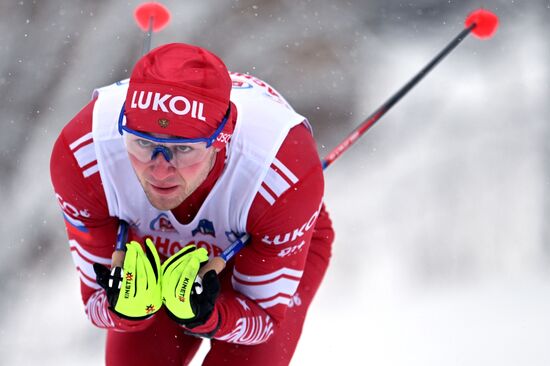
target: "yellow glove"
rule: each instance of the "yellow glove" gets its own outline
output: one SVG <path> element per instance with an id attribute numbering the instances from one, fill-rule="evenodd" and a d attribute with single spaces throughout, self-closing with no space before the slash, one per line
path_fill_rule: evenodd
<path id="1" fill-rule="evenodd" d="M 200 286 L 200 281 L 197 277 L 200 267 L 208 261 L 208 256 L 207 251 L 203 248 L 198 249 L 193 245 L 189 245 L 168 259 L 162 266 L 162 299 L 170 314 L 175 320 L 189 328 L 204 324 L 210 316 L 214 308 L 215 301 L 219 293 L 220 285 L 215 271 L 208 272 Z"/>
<path id="2" fill-rule="evenodd" d="M 158 253 L 151 239 L 146 239 L 145 253 L 139 243 L 134 241 L 125 245 L 127 249 L 122 270 L 116 266 L 111 272 L 105 267 L 99 264 L 94 264 L 98 284 L 106 290 L 109 303 L 112 309 L 117 313 L 125 317 L 133 319 L 143 319 L 158 311 L 162 305 L 160 271 L 160 261 Z"/>

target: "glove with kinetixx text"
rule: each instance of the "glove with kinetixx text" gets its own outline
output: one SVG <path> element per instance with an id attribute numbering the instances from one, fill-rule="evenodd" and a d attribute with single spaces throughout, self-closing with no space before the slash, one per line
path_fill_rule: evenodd
<path id="1" fill-rule="evenodd" d="M 165 305 L 170 316 L 179 323 L 189 329 L 205 324 L 210 317 L 214 309 L 215 303 L 220 291 L 220 284 L 216 272 L 212 270 L 206 273 L 202 279 L 198 276 L 199 268 L 209 261 L 207 251 L 203 248 L 198 249 L 193 245 L 189 245 L 184 248 L 166 260 L 162 266 L 162 298 Z"/>
<path id="2" fill-rule="evenodd" d="M 151 239 L 146 239 L 145 252 L 136 240 L 126 244 L 126 251 L 123 268 L 117 267 L 112 268 L 110 272 L 107 267 L 94 262 L 97 283 L 106 291 L 108 300 L 111 310 L 125 318 L 137 320 L 147 318 L 159 310 L 162 305 L 160 270 L 160 261 L 158 253 Z"/>

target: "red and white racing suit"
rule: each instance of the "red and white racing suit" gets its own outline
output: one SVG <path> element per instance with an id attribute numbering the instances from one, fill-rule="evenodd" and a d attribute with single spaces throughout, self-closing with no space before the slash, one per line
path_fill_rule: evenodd
<path id="1" fill-rule="evenodd" d="M 203 365 L 288 365 L 295 350 L 307 311 L 328 266 L 334 235 L 331 222 L 322 202 L 324 186 L 323 173 L 313 137 L 304 118 L 297 114 L 276 91 L 262 81 L 248 75 L 232 74 L 233 84 L 231 99 L 236 104 L 238 113 L 235 132 L 229 144 L 217 154 L 215 164 L 205 181 L 178 207 L 169 211 L 158 211 L 149 204 L 130 165 L 121 137 L 116 131 L 117 119 L 127 86 L 122 82 L 97 90 L 92 100 L 64 128 L 54 146 L 51 159 L 51 177 L 65 221 L 72 256 L 81 281 L 81 292 L 87 316 L 94 325 L 107 329 L 106 364 L 111 365 L 186 365 L 199 347 L 201 339 L 186 335 L 182 327 L 168 318 L 163 309 L 144 321 L 122 319 L 109 310 L 105 292 L 96 282 L 92 263 L 110 265 L 120 219 L 130 222 L 130 238 L 143 242 L 146 236 L 153 240 L 163 260 L 190 243 L 206 248 L 211 257 L 218 255 L 237 237 L 247 232 L 251 237 L 249 244 L 238 253 L 219 276 L 222 286 L 213 314 L 205 324 L 193 329 L 197 333 L 209 333 L 217 328 Z"/>

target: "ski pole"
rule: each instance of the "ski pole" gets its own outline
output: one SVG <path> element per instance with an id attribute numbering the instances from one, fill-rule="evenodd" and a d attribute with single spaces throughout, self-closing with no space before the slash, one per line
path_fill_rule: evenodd
<path id="1" fill-rule="evenodd" d="M 145 34 L 141 57 L 149 52 L 151 47 L 152 33 L 160 31 L 167 26 L 171 16 L 169 10 L 161 4 L 153 2 L 147 2 L 137 6 L 134 11 L 134 18 L 138 26 Z M 127 239 L 128 239 L 128 223 L 120 219 L 115 249 L 112 255 L 111 267 L 112 269 L 112 275 L 114 275 L 114 271 L 117 267 L 122 268 L 124 262 Z"/>
<path id="2" fill-rule="evenodd" d="M 111 268 L 111 276 L 108 284 L 110 288 L 116 289 L 120 289 L 121 287 L 123 276 L 123 265 L 126 252 L 126 243 L 128 242 L 129 226 L 127 222 L 123 220 L 119 220 L 119 226 L 116 240 L 115 249 L 112 255 Z"/>
<path id="3" fill-rule="evenodd" d="M 330 165 L 363 135 L 387 112 L 421 80 L 446 56 L 456 47 L 460 44 L 465 37 L 471 33 L 481 39 L 486 39 L 492 37 L 496 30 L 498 23 L 498 17 L 493 13 L 484 9 L 479 9 L 469 14 L 465 20 L 465 28 L 450 42 L 423 68 L 409 81 L 377 109 L 355 129 L 321 161 L 324 170 Z M 251 237 L 247 234 L 245 234 L 232 244 L 219 256 L 212 259 L 203 267 L 199 273 L 201 277 L 207 272 L 213 268 L 218 274 L 225 268 L 225 264 L 229 260 L 243 248 Z"/>
<path id="4" fill-rule="evenodd" d="M 353 131 L 322 160 L 323 170 L 330 165 L 366 132 L 387 112 L 421 80 L 446 56 L 457 46 L 461 43 L 464 38 L 471 32 L 480 38 L 488 38 L 494 34 L 499 19 L 492 13 L 484 9 L 480 9 L 472 13 L 467 17 L 465 22 L 466 28 L 462 30 L 459 34 L 407 83 L 377 109 Z"/>
<path id="5" fill-rule="evenodd" d="M 145 34 L 143 46 L 141 55 L 143 56 L 150 51 L 151 45 L 152 33 L 157 32 L 165 28 L 170 20 L 171 16 L 169 10 L 164 5 L 154 2 L 147 2 L 137 6 L 134 11 L 134 18 L 136 22 Z"/>

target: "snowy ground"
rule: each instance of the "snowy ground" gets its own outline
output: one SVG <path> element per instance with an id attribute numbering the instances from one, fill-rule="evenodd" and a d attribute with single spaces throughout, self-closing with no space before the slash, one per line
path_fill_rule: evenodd
<path id="1" fill-rule="evenodd" d="M 550 335 L 550 316 L 547 311 L 550 301 L 548 281 L 538 278 L 515 278 L 486 279 L 480 282 L 433 288 L 418 288 L 413 290 L 403 287 L 403 283 L 388 284 L 381 281 L 377 287 L 363 286 L 360 299 L 335 301 L 333 293 L 338 293 L 339 286 L 335 283 L 324 288 L 318 299 L 322 303 L 314 306 L 293 365 L 326 365 L 339 364 L 376 365 L 434 365 L 502 365 L 548 365 L 550 361 L 548 342 Z M 335 311 L 329 307 L 332 302 L 339 311 Z"/>

